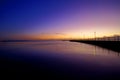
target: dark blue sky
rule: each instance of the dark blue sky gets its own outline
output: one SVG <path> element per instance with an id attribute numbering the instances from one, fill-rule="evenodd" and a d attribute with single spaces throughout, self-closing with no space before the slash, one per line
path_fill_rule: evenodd
<path id="1" fill-rule="evenodd" d="M 33 35 L 31 36 L 45 34 L 45 35 L 49 34 L 54 35 L 58 33 L 62 35 L 63 34 L 68 34 L 72 36 L 72 32 L 74 33 L 76 31 L 71 31 L 75 28 L 81 29 L 81 31 L 84 27 L 87 28 L 85 25 L 84 26 L 77 24 L 83 21 L 83 19 L 85 19 L 84 24 L 85 23 L 85 21 L 91 23 L 90 21 L 86 21 L 92 19 L 90 16 L 94 17 L 94 15 L 100 15 L 99 13 L 101 12 L 101 15 L 106 16 L 105 15 L 104 11 L 108 10 L 107 13 L 108 14 L 111 12 L 112 12 L 110 16 L 112 15 L 112 16 L 116 17 L 120 16 L 119 14 L 120 12 L 120 0 L 2 0 L 1 2 L 0 11 L 1 9 L 0 18 L 1 16 L 0 23 L 0 37 L 3 38 L 10 38 L 11 36 L 24 35 Z M 88 17 L 86 19 L 86 13 Z M 77 26 L 78 26 L 79 25 L 79 27 L 74 27 Z M 118 30 L 118 26 L 116 26 L 117 28 Z M 119 21 L 118 19 L 117 21 Z M 119 25 L 118 23 L 117 25 Z M 117 16 L 114 16 L 115 15 Z M 108 18 L 109 16 L 107 17 Z"/>

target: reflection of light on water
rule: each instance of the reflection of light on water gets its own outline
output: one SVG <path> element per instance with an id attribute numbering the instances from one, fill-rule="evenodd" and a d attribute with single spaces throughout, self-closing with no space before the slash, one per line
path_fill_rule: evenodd
<path id="1" fill-rule="evenodd" d="M 93 54 L 95 57 L 96 53 L 96 47 L 95 45 Z"/>
<path id="2" fill-rule="evenodd" d="M 118 53 L 117 55 L 118 57 L 120 53 Z"/>
<path id="3" fill-rule="evenodd" d="M 16 51 L 15 55 L 16 54 L 21 54 L 25 55 L 23 54 L 30 55 L 37 55 L 38 57 L 42 55 L 51 57 L 54 57 L 58 59 L 59 58 L 61 58 L 61 60 L 70 61 L 71 63 L 74 62 L 72 63 L 77 63 L 82 65 L 82 63 L 87 63 L 85 64 L 90 65 L 105 66 L 106 68 L 112 66 L 110 67 L 116 66 L 120 66 L 120 58 L 117 56 L 120 55 L 116 52 L 109 50 L 96 46 L 86 44 L 82 43 L 73 42 L 65 41 L 46 41 L 42 42 L 18 42 L 2 44 L 0 47 L 0 51 L 1 49 L 5 49 L 7 52 L 7 48 L 9 50 L 14 50 L 14 52 Z"/>
<path id="4" fill-rule="evenodd" d="M 103 53 L 107 53 L 105 55 L 109 54 L 109 55 L 116 55 L 116 56 L 119 56 L 120 53 L 119 52 L 114 52 L 115 51 L 109 50 L 109 49 L 105 49 L 106 48 L 98 47 L 98 46 L 95 46 L 93 47 L 93 54 L 94 56 L 97 55 L 97 53 L 100 53 L 100 51 Z M 98 49 L 98 52 L 97 49 Z M 99 50 L 101 50 L 99 51 Z"/>
<path id="5" fill-rule="evenodd" d="M 109 50 L 96 46 L 86 44 L 82 43 L 73 42 L 65 41 L 41 41 L 39 42 L 14 42 L 3 44 L 2 45 L 2 46 L 7 47 L 8 47 L 16 49 L 31 50 L 36 51 L 41 53 L 41 51 L 47 52 L 49 55 L 49 51 L 50 52 L 54 54 L 61 54 L 65 55 L 68 54 L 72 54 L 76 55 L 77 54 L 82 55 L 80 54 L 87 55 L 89 54 L 90 55 L 98 56 L 96 55 L 100 56 L 98 55 L 103 56 L 112 56 L 117 54 L 118 57 L 119 55 L 119 53 Z"/>

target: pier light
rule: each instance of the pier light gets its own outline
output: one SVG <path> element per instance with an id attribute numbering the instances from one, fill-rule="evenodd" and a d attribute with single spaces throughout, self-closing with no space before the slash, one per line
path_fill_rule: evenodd
<path id="1" fill-rule="evenodd" d="M 94 37 L 96 42 L 96 32 L 94 32 Z"/>

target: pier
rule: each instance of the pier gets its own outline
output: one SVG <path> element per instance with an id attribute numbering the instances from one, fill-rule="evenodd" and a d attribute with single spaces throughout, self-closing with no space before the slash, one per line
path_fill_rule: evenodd
<path id="1" fill-rule="evenodd" d="M 120 51 L 120 41 L 103 41 L 89 40 L 69 40 L 72 42 L 79 42 L 93 45 L 97 46 L 108 49 L 115 51 L 119 53 Z"/>

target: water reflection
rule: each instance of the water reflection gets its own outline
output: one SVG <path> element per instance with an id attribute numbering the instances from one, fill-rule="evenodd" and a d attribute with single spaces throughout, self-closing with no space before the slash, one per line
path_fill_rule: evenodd
<path id="1" fill-rule="evenodd" d="M 1 43 L 0 46 L 0 50 L 6 50 L 4 51 L 11 50 L 9 51 L 14 50 L 14 53 L 16 50 L 16 55 L 17 54 L 21 54 L 22 53 L 17 53 L 18 52 L 26 52 L 26 54 L 30 55 L 30 51 L 31 52 L 35 53 L 32 55 L 38 55 L 53 56 L 61 56 L 61 57 L 73 59 L 73 58 L 76 59 L 74 58 L 78 59 L 78 62 L 81 57 L 82 59 L 84 55 L 84 60 L 90 60 L 88 61 L 98 58 L 103 58 L 108 59 L 108 58 L 112 60 L 112 59 L 117 60 L 117 59 L 120 60 L 120 59 L 116 58 L 119 56 L 119 53 L 103 48 L 97 46 L 81 43 L 74 42 L 64 41 L 43 41 L 41 42 L 17 42 Z M 97 59 L 100 60 L 102 59 Z"/>
<path id="2" fill-rule="evenodd" d="M 64 66 L 66 65 L 65 64 L 69 63 L 72 64 L 69 66 L 73 66 L 78 67 L 74 69 L 77 69 L 86 70 L 86 69 L 94 72 L 95 71 L 102 71 L 104 68 L 106 72 L 110 70 L 119 71 L 120 64 L 120 60 L 119 53 L 109 50 L 96 46 L 86 44 L 82 43 L 73 42 L 65 41 L 44 41 L 40 42 L 16 42 L 2 43 L 0 45 L 0 56 L 4 55 L 5 56 L 8 58 L 8 57 L 23 60 L 23 59 L 27 60 L 30 56 L 30 60 L 34 59 L 33 58 L 37 59 L 37 62 L 42 61 L 40 62 L 44 64 L 44 62 L 45 61 L 48 61 L 50 65 L 55 65 Z M 59 60 L 61 62 L 61 65 L 60 64 L 60 63 L 56 61 Z M 40 60 L 44 58 L 44 60 Z M 62 64 L 62 63 L 66 63 L 64 64 Z M 52 62 L 49 62 L 50 61 Z M 81 67 L 83 68 L 80 68 Z"/>
<path id="3" fill-rule="evenodd" d="M 55 53 L 66 54 L 74 54 L 72 53 L 77 54 L 91 54 L 91 55 L 93 54 L 94 56 L 99 55 L 108 55 L 106 56 L 114 55 L 119 56 L 120 53 L 119 52 L 115 52 L 111 50 L 96 46 L 87 44 L 74 42 L 64 41 L 44 41 L 40 42 L 16 42 L 0 43 L 1 50 L 3 47 L 4 49 L 7 48 L 5 49 L 9 48 L 9 49 L 11 48 L 16 49 L 16 48 L 24 50 L 31 50 L 40 52 L 43 51 Z"/>
<path id="4" fill-rule="evenodd" d="M 96 46 L 94 47 L 94 51 L 93 55 L 96 55 Z"/>
<path id="5" fill-rule="evenodd" d="M 94 46 L 93 50 L 93 54 L 94 56 L 98 54 L 96 53 L 100 50 L 102 51 L 100 52 L 104 52 L 108 54 L 108 55 L 112 54 L 118 56 L 119 56 L 120 53 L 119 52 L 115 52 L 111 50 L 100 47 L 92 45 Z M 97 50 L 98 48 L 98 51 Z"/>

